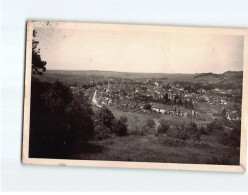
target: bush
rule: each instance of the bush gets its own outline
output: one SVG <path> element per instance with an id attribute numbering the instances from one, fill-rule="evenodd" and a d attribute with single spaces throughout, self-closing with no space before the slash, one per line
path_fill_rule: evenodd
<path id="1" fill-rule="evenodd" d="M 146 120 L 145 127 L 150 128 L 154 128 L 156 125 L 153 119 L 151 118 L 149 118 Z"/>
<path id="2" fill-rule="evenodd" d="M 182 147 L 186 146 L 186 141 L 181 139 L 176 138 L 172 138 L 168 136 L 165 135 L 162 140 L 164 145 L 172 147 Z"/>
<path id="3" fill-rule="evenodd" d="M 187 130 L 190 131 L 188 132 L 192 134 L 193 133 L 199 130 L 198 129 L 198 128 L 196 123 L 192 122 L 191 122 L 187 124 Z"/>
<path id="4" fill-rule="evenodd" d="M 127 117 L 123 116 L 120 117 L 120 119 L 116 119 L 111 111 L 107 107 L 103 107 L 96 111 L 95 118 L 95 138 L 99 140 L 100 139 L 104 139 L 110 136 L 110 134 L 115 134 L 118 136 L 123 136 L 127 134 Z"/>
<path id="5" fill-rule="evenodd" d="M 120 119 L 115 119 L 113 125 L 113 132 L 118 136 L 125 136 L 127 133 L 127 127 L 126 123 L 125 123 Z"/>
<path id="6" fill-rule="evenodd" d="M 102 107 L 98 109 L 95 114 L 95 119 L 96 125 L 101 124 L 105 126 L 107 127 L 105 128 L 111 128 L 113 124 L 113 122 L 115 118 L 112 112 L 106 107 Z"/>
<path id="7" fill-rule="evenodd" d="M 127 117 L 125 116 L 120 116 L 120 120 L 123 124 L 127 124 Z"/>
<path id="8" fill-rule="evenodd" d="M 215 120 L 207 124 L 207 133 L 210 133 L 216 130 L 218 130 L 223 131 L 224 129 L 224 127 L 220 120 L 215 119 Z"/>
<path id="9" fill-rule="evenodd" d="M 151 110 L 151 105 L 148 103 L 147 103 L 142 107 L 147 110 Z"/>
<path id="10" fill-rule="evenodd" d="M 174 128 L 169 130 L 167 134 L 168 134 L 169 137 L 176 138 L 180 139 L 185 140 L 189 139 L 189 137 L 187 133 L 186 126 L 184 123 L 179 124 L 181 125 L 176 125 Z"/>
<path id="11" fill-rule="evenodd" d="M 220 143 L 227 146 L 233 147 L 235 148 L 240 147 L 241 134 L 241 130 L 239 129 L 233 129 L 230 134 L 227 134 L 227 133 L 220 137 Z"/>
<path id="12" fill-rule="evenodd" d="M 170 130 L 170 127 L 168 123 L 168 122 L 162 119 L 158 122 L 160 123 L 157 130 L 157 133 L 162 134 L 168 133 L 166 132 Z"/>
<path id="13" fill-rule="evenodd" d="M 200 133 L 196 124 L 195 123 L 191 123 L 187 124 L 181 123 L 180 125 L 176 125 L 175 128 L 169 130 L 167 134 L 171 137 L 180 139 L 184 140 L 193 139 L 200 140 Z"/>
<path id="14" fill-rule="evenodd" d="M 155 127 L 156 125 L 153 119 L 152 118 L 148 118 L 145 122 L 143 126 L 142 127 L 142 135 L 149 133 L 155 133 Z"/>
<path id="15" fill-rule="evenodd" d="M 203 126 L 202 125 L 199 129 L 199 133 L 202 135 L 206 135 L 208 133 L 206 128 Z"/>
<path id="16" fill-rule="evenodd" d="M 100 123 L 99 123 L 94 127 L 95 135 L 95 139 L 97 140 L 101 140 L 105 139 L 109 137 L 111 133 L 111 129 L 106 127 L 104 124 Z"/>

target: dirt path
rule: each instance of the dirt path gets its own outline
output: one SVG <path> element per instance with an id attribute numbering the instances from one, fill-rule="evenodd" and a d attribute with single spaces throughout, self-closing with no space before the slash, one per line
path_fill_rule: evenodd
<path id="1" fill-rule="evenodd" d="M 101 107 L 103 106 L 99 105 L 96 99 L 96 96 L 97 90 L 96 90 L 93 96 L 92 101 L 97 107 Z"/>

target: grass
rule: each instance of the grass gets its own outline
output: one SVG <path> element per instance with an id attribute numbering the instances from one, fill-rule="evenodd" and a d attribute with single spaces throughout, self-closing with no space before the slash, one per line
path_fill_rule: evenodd
<path id="1" fill-rule="evenodd" d="M 70 159 L 98 160 L 121 161 L 148 162 L 184 163 L 203 164 L 233 164 L 231 165 L 239 164 L 239 149 L 231 148 L 218 143 L 217 137 L 213 136 L 202 136 L 201 141 L 187 140 L 187 141 L 169 137 L 166 135 L 157 135 L 155 127 L 149 134 L 143 127 L 147 119 L 152 117 L 155 121 L 159 121 L 160 118 L 165 118 L 171 123 L 181 121 L 179 117 L 170 118 L 166 115 L 152 113 L 153 115 L 145 113 L 141 113 L 121 112 L 122 111 L 112 109 L 113 114 L 118 118 L 121 116 L 126 116 L 128 120 L 129 135 L 122 137 L 112 136 L 112 137 L 99 141 L 90 141 L 87 146 L 79 142 L 74 146 L 77 148 L 82 148 L 80 153 L 80 149 L 75 153 L 69 156 Z M 85 147 L 87 147 L 89 152 L 85 152 Z"/>
<path id="2" fill-rule="evenodd" d="M 137 135 L 135 136 L 131 135 L 124 137 L 116 137 L 107 139 L 100 141 L 94 141 L 89 143 L 96 148 L 102 148 L 100 152 L 88 153 L 84 153 L 86 152 L 75 154 L 69 157 L 73 159 L 96 160 L 123 161 L 146 162 L 156 162 L 179 163 L 208 164 L 237 164 L 239 156 L 239 151 L 235 150 L 231 150 L 227 147 L 215 146 L 207 143 L 201 142 L 196 144 L 191 142 L 186 142 L 180 145 L 176 142 L 176 139 L 172 139 L 167 137 L 162 138 L 151 134 L 148 134 L 144 136 Z"/>

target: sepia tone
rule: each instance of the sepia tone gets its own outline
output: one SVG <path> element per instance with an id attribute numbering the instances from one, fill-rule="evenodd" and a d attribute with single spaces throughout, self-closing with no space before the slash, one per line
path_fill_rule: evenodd
<path id="1" fill-rule="evenodd" d="M 227 171 L 244 172 L 246 165 L 246 145 L 247 111 L 245 76 L 247 72 L 247 31 L 240 29 L 225 29 L 178 27 L 130 25 L 47 22 L 27 22 L 26 76 L 25 84 L 23 150 L 23 162 L 33 164 L 88 166 L 196 170 L 211 171 Z"/>

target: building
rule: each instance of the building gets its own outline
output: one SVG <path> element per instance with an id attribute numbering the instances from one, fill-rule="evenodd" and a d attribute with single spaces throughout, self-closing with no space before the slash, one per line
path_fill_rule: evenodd
<path id="1" fill-rule="evenodd" d="M 90 85 L 93 86 L 95 85 L 95 83 L 93 75 L 91 77 Z"/>

